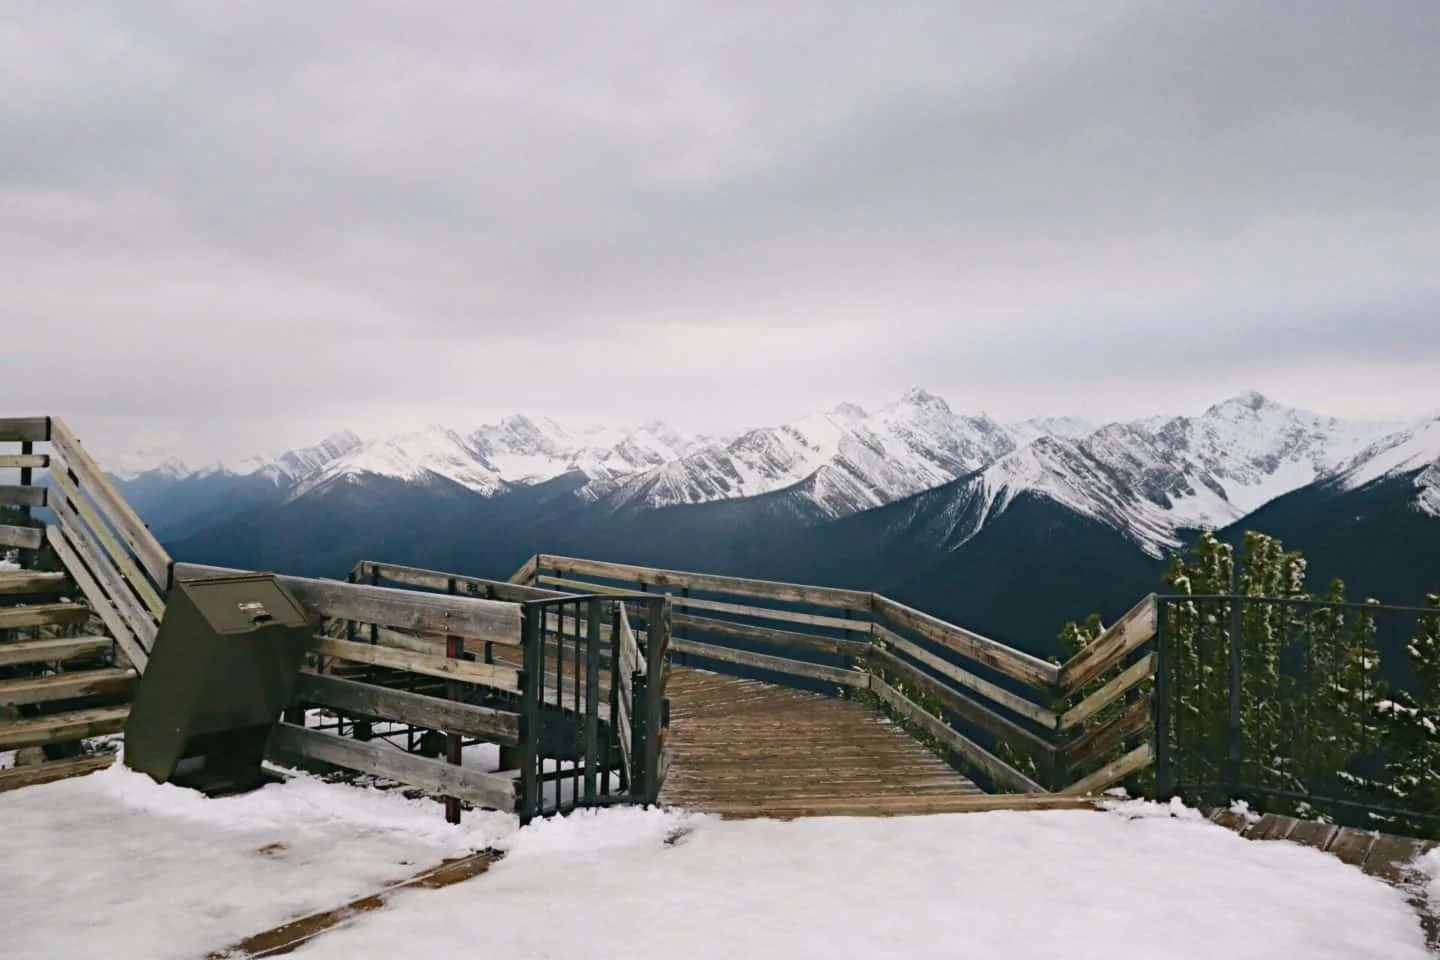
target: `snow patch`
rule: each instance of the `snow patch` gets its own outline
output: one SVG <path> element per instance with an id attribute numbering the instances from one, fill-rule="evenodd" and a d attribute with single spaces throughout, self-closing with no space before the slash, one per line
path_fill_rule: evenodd
<path id="1" fill-rule="evenodd" d="M 1337 470 L 1338 481 L 1347 489 L 1353 489 L 1383 478 L 1418 472 L 1417 485 L 1426 499 L 1440 483 L 1440 419 L 1433 419 L 1410 428 L 1390 434 L 1369 445 Z"/>
<path id="2" fill-rule="evenodd" d="M 306 775 L 295 774 L 285 782 L 272 784 L 247 794 L 211 799 L 196 791 L 156 782 L 118 762 L 84 780 L 95 796 L 134 813 L 152 815 L 225 830 L 262 831 L 339 828 L 353 835 L 393 833 L 433 846 L 450 856 L 491 846 L 511 831 L 515 819 L 505 814 L 478 813 L 467 816 L 459 826 L 447 824 L 434 801 L 408 799 L 393 791 L 332 785 Z"/>
<path id="3" fill-rule="evenodd" d="M 448 828 L 437 804 L 408 801 L 396 794 L 325 784 L 305 776 L 238 797 L 210 800 L 176 787 L 159 785 L 118 765 L 98 774 L 0 794 L 0 819 L 6 830 L 4 869 L 0 871 L 0 954 L 13 959 L 62 957 L 77 960 L 192 960 L 302 915 L 339 906 L 411 876 L 446 859 L 502 841 L 515 829 L 513 817 L 468 813 L 464 824 Z"/>
<path id="4" fill-rule="evenodd" d="M 511 853 L 476 882 L 408 897 L 394 909 L 369 915 L 308 945 L 305 954 L 318 959 L 373 960 L 417 952 L 439 960 L 472 956 L 479 942 L 494 956 L 610 956 L 698 960 L 737 957 L 913 957 L 943 955 L 1031 960 L 1056 957 L 1188 960 L 1213 957 L 1419 960 L 1427 956 L 1418 923 L 1401 893 L 1315 850 L 1288 843 L 1256 844 L 1165 804 L 1112 815 L 1082 811 L 977 813 L 920 817 L 726 821 L 650 811 L 610 810 L 526 829 L 515 836 Z M 617 917 L 623 918 L 623 952 L 611 937 Z"/>

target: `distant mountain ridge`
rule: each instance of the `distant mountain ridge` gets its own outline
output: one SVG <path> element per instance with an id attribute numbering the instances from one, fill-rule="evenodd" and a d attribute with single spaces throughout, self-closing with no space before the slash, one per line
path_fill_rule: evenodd
<path id="1" fill-rule="evenodd" d="M 350 430 L 278 457 L 191 469 L 171 457 L 148 471 L 119 476 L 123 484 L 157 495 L 168 487 L 204 488 L 230 491 L 246 476 L 266 480 L 289 502 L 320 494 L 338 484 L 365 483 L 381 477 L 417 485 L 444 479 L 485 498 L 575 475 L 570 496 L 603 512 L 649 510 L 775 495 L 795 501 L 794 509 L 818 519 L 838 519 L 952 485 L 949 528 L 927 532 L 927 538 L 956 548 L 1023 493 L 1036 493 L 1112 527 L 1155 556 L 1180 544 L 1182 530 L 1222 528 L 1284 494 L 1341 471 L 1360 478 L 1399 457 L 1424 465 L 1436 458 L 1426 425 L 1349 422 L 1283 406 L 1253 392 L 1215 404 L 1198 416 L 1160 417 L 1095 426 L 1077 418 L 1040 418 L 1007 426 L 984 414 L 959 415 L 933 393 L 917 388 L 873 413 L 851 403 L 791 423 L 746 431 L 727 441 L 685 436 L 657 420 L 632 429 L 563 426 L 548 418 L 514 415 L 466 434 L 439 425 L 364 442 Z M 1433 473 L 1422 484 L 1421 500 L 1432 511 L 1439 500 Z"/>
<path id="2" fill-rule="evenodd" d="M 565 426 L 543 417 L 514 416 L 466 433 L 439 426 L 363 442 L 351 432 L 279 457 L 191 470 L 171 460 L 118 483 L 166 543 L 187 559 L 335 575 L 363 554 L 496 576 L 536 551 L 584 553 L 619 560 L 884 589 L 971 624 L 1009 611 L 997 634 L 1034 615 L 1033 627 L 1092 596 L 1098 609 L 1129 606 L 1136 592 L 1154 588 L 1162 558 L 1202 529 L 1237 530 L 1257 517 L 1300 532 L 1341 522 L 1329 513 L 1339 504 L 1352 513 L 1348 543 L 1384 567 L 1384 540 L 1440 516 L 1440 419 L 1404 424 L 1350 422 L 1290 408 L 1253 393 L 1227 399 L 1195 415 L 1096 425 L 1066 417 L 1005 424 L 983 414 L 958 415 L 939 397 L 917 388 L 872 412 L 850 403 L 783 425 L 746 431 L 722 440 L 686 436 L 656 421 L 631 429 Z M 1045 582 L 1054 601 L 1016 615 L 1017 597 Z M 1395 580 L 1398 590 L 1428 589 L 1424 566 Z"/>

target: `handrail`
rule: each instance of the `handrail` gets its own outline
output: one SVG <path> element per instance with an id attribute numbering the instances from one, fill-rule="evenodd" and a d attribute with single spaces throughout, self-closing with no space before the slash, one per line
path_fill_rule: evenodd
<path id="1" fill-rule="evenodd" d="M 1054 664 L 879 595 L 873 595 L 874 611 L 884 622 L 912 629 L 926 638 L 1035 688 L 1041 688 L 1057 683 L 1060 671 Z"/>
<path id="2" fill-rule="evenodd" d="M 162 593 L 169 588 L 172 560 L 143 522 L 114 488 L 98 466 L 81 447 L 80 442 L 60 418 L 50 418 L 51 445 L 78 476 L 90 497 L 134 553 Z M 51 470 L 57 467 L 52 461 Z"/>
<path id="3" fill-rule="evenodd" d="M 1099 637 L 1076 654 L 1059 669 L 1059 684 L 1066 693 L 1073 692 L 1123 659 L 1144 644 L 1154 638 L 1158 625 L 1156 594 L 1150 594 L 1113 624 Z"/>
<path id="4" fill-rule="evenodd" d="M 472 597 L 424 593 L 338 581 L 280 575 L 276 578 L 308 609 L 323 616 L 372 624 L 423 634 L 451 635 L 509 645 L 520 645 L 521 612 L 518 604 Z M 226 568 L 200 564 L 180 563 L 175 565 L 176 580 L 209 578 L 243 572 Z"/>
<path id="5" fill-rule="evenodd" d="M 633 611 L 662 643 L 708 662 L 829 683 L 860 696 L 884 690 L 884 705 L 912 722 L 919 709 L 955 735 L 944 739 L 999 784 L 1063 787 L 1063 779 L 1126 748 L 1129 753 L 1076 781 L 1094 788 L 1101 773 L 1132 773 L 1143 756 L 1133 744 L 1154 711 L 1134 693 L 1155 674 L 1156 654 L 1144 652 L 1157 634 L 1156 596 L 1147 597 L 1068 662 L 1054 664 L 881 595 L 863 591 L 653 568 L 536 553 L 505 582 L 364 560 L 353 569 L 352 583 L 283 578 L 307 604 L 336 618 L 373 624 L 372 637 L 471 637 L 500 646 L 521 644 L 519 604 L 575 598 L 576 592 L 630 601 L 664 596 L 661 607 Z M 52 487 L 0 487 L 0 502 L 49 506 L 57 518 L 47 535 L 96 612 L 137 667 L 143 668 L 174 577 L 223 572 L 219 569 L 175 563 L 60 418 L 0 418 L 0 441 L 23 443 L 21 454 L 0 457 L 0 468 L 49 469 Z M 648 756 L 634 758 L 648 792 L 658 791 L 664 732 L 656 715 L 625 717 L 647 725 L 637 736 Z M 629 631 L 642 688 L 664 683 L 666 655 L 642 654 L 634 630 Z M 39 546 L 42 533 L 30 527 L 0 527 L 0 545 Z M 372 585 L 382 581 L 445 593 L 448 597 Z M 406 651 L 386 646 L 365 656 L 391 658 Z M 1017 752 L 1036 765 L 1032 775 L 1004 750 Z M 550 636 L 543 617 L 538 640 L 542 659 Z M 784 656 L 736 645 L 736 641 L 784 650 Z M 972 741 L 960 729 L 972 729 L 995 749 Z M 497 676 L 519 665 L 487 664 Z M 35 454 L 33 444 L 49 442 L 50 454 Z M 625 612 L 616 634 L 630 627 L 631 613 Z M 1117 717 L 1121 697 L 1132 701 Z"/>
<path id="6" fill-rule="evenodd" d="M 116 490 L 64 421 L 55 417 L 0 418 L 0 442 L 20 442 L 21 454 L 0 457 L 0 466 L 20 469 L 21 486 L 0 488 L 0 499 L 49 508 L 55 518 L 51 527 L 0 527 L 0 542 L 35 550 L 48 541 L 96 615 L 100 617 L 127 658 L 142 672 L 163 612 L 173 566 L 169 555 Z M 35 469 L 48 471 L 51 486 L 33 485 Z M 49 443 L 49 453 L 35 453 L 35 444 Z"/>
<path id="7" fill-rule="evenodd" d="M 667 570 L 630 564 L 602 562 L 568 557 L 540 554 L 537 558 L 537 567 L 601 578 L 626 580 L 659 586 L 671 586 L 688 589 L 745 595 L 780 601 L 838 607 L 859 612 L 869 612 L 871 594 L 867 592 L 717 575 Z"/>
<path id="8" fill-rule="evenodd" d="M 547 590 L 517 582 L 493 580 L 398 564 L 361 561 L 352 568 L 354 582 L 361 583 L 381 580 L 438 591 L 463 594 L 510 602 L 523 602 L 539 599 L 554 599 L 570 595 L 560 591 Z"/>
<path id="9" fill-rule="evenodd" d="M 676 653 L 702 658 L 710 669 L 753 668 L 777 675 L 825 682 L 858 695 L 872 695 L 903 724 L 938 742 L 965 767 L 983 772 L 997 787 L 1034 792 L 1043 779 L 1053 790 L 1072 789 L 1077 782 L 1099 790 L 1134 772 L 1144 756 L 1128 746 L 1149 732 L 1153 712 L 1147 698 L 1128 706 L 1117 720 L 1111 705 L 1154 677 L 1155 654 L 1138 655 L 1155 637 L 1155 598 L 1147 597 L 1066 664 L 1052 663 L 879 594 L 539 554 L 529 559 L 510 579 L 578 593 L 629 594 L 625 581 L 665 590 L 676 609 L 715 612 L 708 616 L 676 613 L 672 624 L 683 632 L 672 642 Z M 732 646 L 736 640 L 853 659 L 863 671 Z M 711 598 L 728 593 L 772 602 L 813 605 L 844 604 L 845 617 Z M 870 620 L 848 619 L 864 596 Z M 755 622 L 769 620 L 799 624 L 795 629 L 778 629 Z M 1130 749 L 1126 764 L 1109 762 L 1120 748 Z M 970 730 L 996 746 L 988 750 L 961 730 Z M 689 596 L 691 589 L 713 595 L 701 598 Z M 935 723 L 954 734 L 939 737 Z M 707 636 L 704 642 L 689 638 L 692 632 Z"/>

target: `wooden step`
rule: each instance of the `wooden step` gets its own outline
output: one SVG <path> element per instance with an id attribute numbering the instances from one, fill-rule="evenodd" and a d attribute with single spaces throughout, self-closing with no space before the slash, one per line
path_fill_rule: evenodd
<path id="1" fill-rule="evenodd" d="M 90 609 L 83 604 L 61 603 L 54 603 L 0 608 L 0 630 L 52 625 L 74 625 L 83 624 L 90 616 Z"/>
<path id="2" fill-rule="evenodd" d="M 114 752 L 39 763 L 0 771 L 0 792 L 66 779 L 91 773 L 111 766 L 116 758 Z"/>
<path id="3" fill-rule="evenodd" d="M 33 677 L 23 677 L 0 681 L 0 706 L 49 702 L 80 697 L 112 695 L 129 695 L 133 690 L 139 674 L 133 669 L 107 668 L 105 669 L 76 671 Z"/>
<path id="4" fill-rule="evenodd" d="M 79 710 L 8 722 L 0 723 L 0 749 L 7 750 L 30 746 L 69 741 L 121 732 L 129 712 L 129 706 L 120 706 Z"/>
<path id="5" fill-rule="evenodd" d="M 0 596 L 19 596 L 23 595 L 54 596 L 69 590 L 69 582 L 67 574 L 21 570 L 0 572 Z"/>
<path id="6" fill-rule="evenodd" d="M 27 664 L 62 662 L 82 657 L 104 655 L 111 651 L 114 642 L 110 637 L 96 636 L 51 638 L 13 642 L 0 642 L 0 667 Z"/>

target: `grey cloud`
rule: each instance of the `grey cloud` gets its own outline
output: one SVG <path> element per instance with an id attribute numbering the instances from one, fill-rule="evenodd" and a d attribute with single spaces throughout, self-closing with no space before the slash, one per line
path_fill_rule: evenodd
<path id="1" fill-rule="evenodd" d="M 67 341 L 81 379 L 65 401 L 118 433 L 148 424 L 261 423 L 308 430 L 394 414 L 530 407 L 705 420 L 718 405 L 743 422 L 921 382 L 983 406 L 982 386 L 1018 414 L 1079 408 L 1115 358 L 1162 344 L 1130 377 L 1224 383 L 1317 362 L 1440 367 L 1433 265 L 1440 250 L 1440 7 L 1429 0 L 1342 3 L 1070 2 L 837 4 L 636 3 L 610 4 L 328 3 L 23 5 L 0 32 L 0 323 L 19 352 L 0 359 L 6 406 L 24 405 L 45 388 L 43 374 L 18 358 Z M 1154 384 L 1136 382 L 1133 407 L 1144 407 Z"/>

